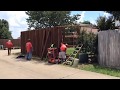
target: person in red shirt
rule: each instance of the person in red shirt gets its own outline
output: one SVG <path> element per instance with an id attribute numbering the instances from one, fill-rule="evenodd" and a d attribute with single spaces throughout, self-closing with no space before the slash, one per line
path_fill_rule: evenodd
<path id="1" fill-rule="evenodd" d="M 12 54 L 11 53 L 11 49 L 13 46 L 13 42 L 12 44 L 11 40 L 8 40 L 8 42 L 6 42 L 6 46 L 8 49 L 8 55 Z"/>
<path id="2" fill-rule="evenodd" d="M 26 53 L 27 51 L 26 58 L 27 60 L 31 60 L 32 56 L 32 48 L 33 50 L 32 44 L 30 39 L 29 38 L 26 44 Z"/>
<path id="3" fill-rule="evenodd" d="M 61 61 L 65 61 L 66 59 L 66 52 L 67 48 L 65 44 L 63 43 L 61 43 L 60 51 L 59 54 L 59 58 Z"/>

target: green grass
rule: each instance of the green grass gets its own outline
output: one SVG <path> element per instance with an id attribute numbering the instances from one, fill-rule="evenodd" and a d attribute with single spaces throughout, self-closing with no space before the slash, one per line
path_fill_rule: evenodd
<path id="1" fill-rule="evenodd" d="M 76 48 L 67 48 L 67 52 L 66 53 L 70 55 L 74 50 Z"/>
<path id="2" fill-rule="evenodd" d="M 120 77 L 120 70 L 116 69 L 113 69 L 100 66 L 97 64 L 82 64 L 78 66 L 79 69 L 84 70 L 95 72 L 104 74 L 113 76 Z"/>
<path id="3" fill-rule="evenodd" d="M 78 65 L 78 68 L 82 70 L 90 71 L 104 74 L 113 76 L 120 77 L 120 70 L 116 69 L 103 67 L 97 64 L 82 64 Z M 74 50 L 76 48 L 68 48 L 66 53 L 70 55 Z"/>

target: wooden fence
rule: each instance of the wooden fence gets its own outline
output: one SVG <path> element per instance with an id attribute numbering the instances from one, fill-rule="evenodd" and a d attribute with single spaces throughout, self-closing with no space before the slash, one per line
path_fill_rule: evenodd
<path id="1" fill-rule="evenodd" d="M 14 47 L 20 48 L 21 46 L 21 40 L 19 39 L 11 39 L 12 43 L 13 43 Z M 6 48 L 6 42 L 10 39 L 0 39 L 0 45 L 3 45 L 4 48 Z"/>
<path id="2" fill-rule="evenodd" d="M 26 52 L 25 45 L 27 41 L 27 39 L 31 39 L 31 41 L 33 45 L 33 55 L 36 56 L 40 57 L 41 58 L 46 57 L 47 53 L 47 48 L 48 48 L 50 47 L 52 43 L 56 45 L 54 46 L 58 47 L 56 48 L 60 47 L 60 44 L 63 40 L 64 35 L 62 35 L 62 30 L 64 30 L 64 28 L 62 27 L 56 27 L 52 28 L 48 28 L 39 30 L 34 30 L 21 32 L 21 53 L 25 54 Z"/>
<path id="3" fill-rule="evenodd" d="M 98 61 L 100 65 L 107 67 L 116 68 L 120 68 L 120 33 L 118 31 L 112 30 L 108 30 L 110 31 L 102 31 L 98 33 Z"/>

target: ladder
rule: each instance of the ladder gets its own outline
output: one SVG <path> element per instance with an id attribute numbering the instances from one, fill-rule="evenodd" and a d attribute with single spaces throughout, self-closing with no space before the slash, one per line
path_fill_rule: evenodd
<path id="1" fill-rule="evenodd" d="M 77 46 L 73 52 L 74 53 L 71 53 L 67 60 L 62 64 L 67 65 L 68 65 L 72 66 L 76 57 L 80 52 L 82 47 L 83 47 L 83 43 L 82 45 L 77 45 Z"/>

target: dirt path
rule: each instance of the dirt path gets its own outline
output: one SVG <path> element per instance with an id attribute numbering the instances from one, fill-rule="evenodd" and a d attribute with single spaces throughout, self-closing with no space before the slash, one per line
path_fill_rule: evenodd
<path id="1" fill-rule="evenodd" d="M 30 61 L 28 61 L 21 59 L 15 59 L 16 56 L 15 55 L 7 56 L 7 50 L 0 50 L 0 79 L 117 79 L 117 77 L 114 77 L 102 74 L 86 71 L 81 70 L 73 68 L 60 65 L 55 64 L 53 65 L 48 65 L 47 63 L 35 61 L 34 60 Z M 12 50 L 12 53 L 20 52 L 20 50 Z"/>

